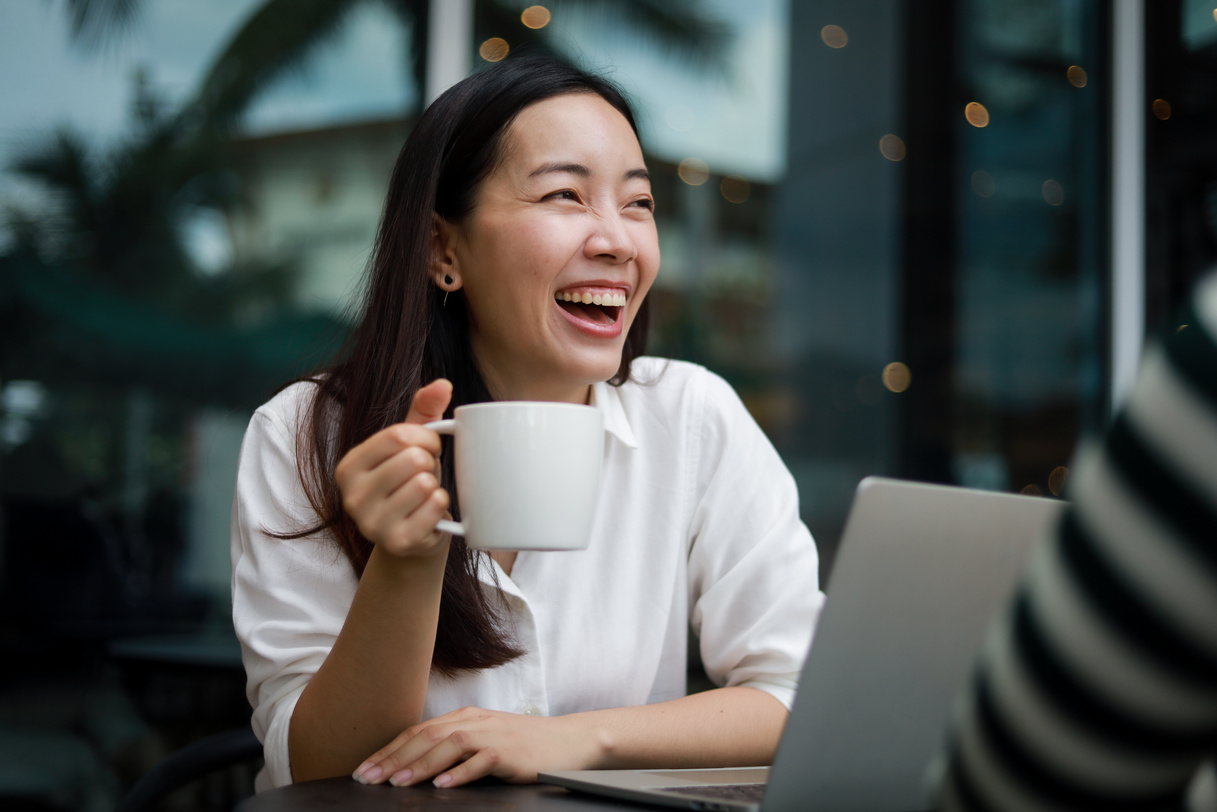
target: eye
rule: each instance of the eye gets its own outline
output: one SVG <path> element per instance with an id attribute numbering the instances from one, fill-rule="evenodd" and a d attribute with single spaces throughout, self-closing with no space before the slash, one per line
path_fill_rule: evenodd
<path id="1" fill-rule="evenodd" d="M 650 212 L 654 212 L 655 205 L 654 200 L 648 196 L 631 202 L 629 206 L 643 209 Z"/>
<path id="2" fill-rule="evenodd" d="M 558 191 L 552 192 L 546 195 L 543 199 L 548 200 L 563 200 L 578 201 L 579 199 L 578 195 L 574 190 L 568 189 L 564 189 Z"/>

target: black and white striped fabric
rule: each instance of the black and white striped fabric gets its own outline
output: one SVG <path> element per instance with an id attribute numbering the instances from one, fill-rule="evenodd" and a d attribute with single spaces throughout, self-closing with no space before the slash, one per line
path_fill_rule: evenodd
<path id="1" fill-rule="evenodd" d="M 1039 550 L 1009 612 L 991 631 L 968 691 L 956 708 L 937 800 L 941 810 L 1150 810 L 1183 808 L 1185 791 L 1200 766 L 1217 748 L 1217 275 L 1211 275 L 1197 290 L 1182 327 L 1147 357 L 1132 395 L 1100 447 L 1079 455 L 1068 494 L 1071 505 Z"/>

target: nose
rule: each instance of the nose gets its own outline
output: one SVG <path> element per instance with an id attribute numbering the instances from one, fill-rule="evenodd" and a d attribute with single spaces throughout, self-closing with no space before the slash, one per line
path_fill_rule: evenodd
<path id="1" fill-rule="evenodd" d="M 607 260 L 615 264 L 621 264 L 634 259 L 637 255 L 637 247 L 624 219 L 619 214 L 611 213 L 596 217 L 592 231 L 585 243 L 585 255 L 590 258 Z"/>

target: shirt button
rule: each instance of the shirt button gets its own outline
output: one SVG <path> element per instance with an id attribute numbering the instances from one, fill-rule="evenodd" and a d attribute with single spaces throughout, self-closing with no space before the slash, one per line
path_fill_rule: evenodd
<path id="1" fill-rule="evenodd" d="M 531 716 L 536 716 L 540 714 L 538 708 L 531 704 L 525 704 L 520 710 L 520 714 Z"/>

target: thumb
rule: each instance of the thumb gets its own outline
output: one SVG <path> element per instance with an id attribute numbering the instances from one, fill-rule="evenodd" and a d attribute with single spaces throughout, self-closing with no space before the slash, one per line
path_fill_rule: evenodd
<path id="1" fill-rule="evenodd" d="M 445 410 L 450 402 L 453 389 L 452 385 L 448 380 L 440 378 L 421 388 L 415 394 L 405 422 L 420 424 L 442 419 Z"/>

